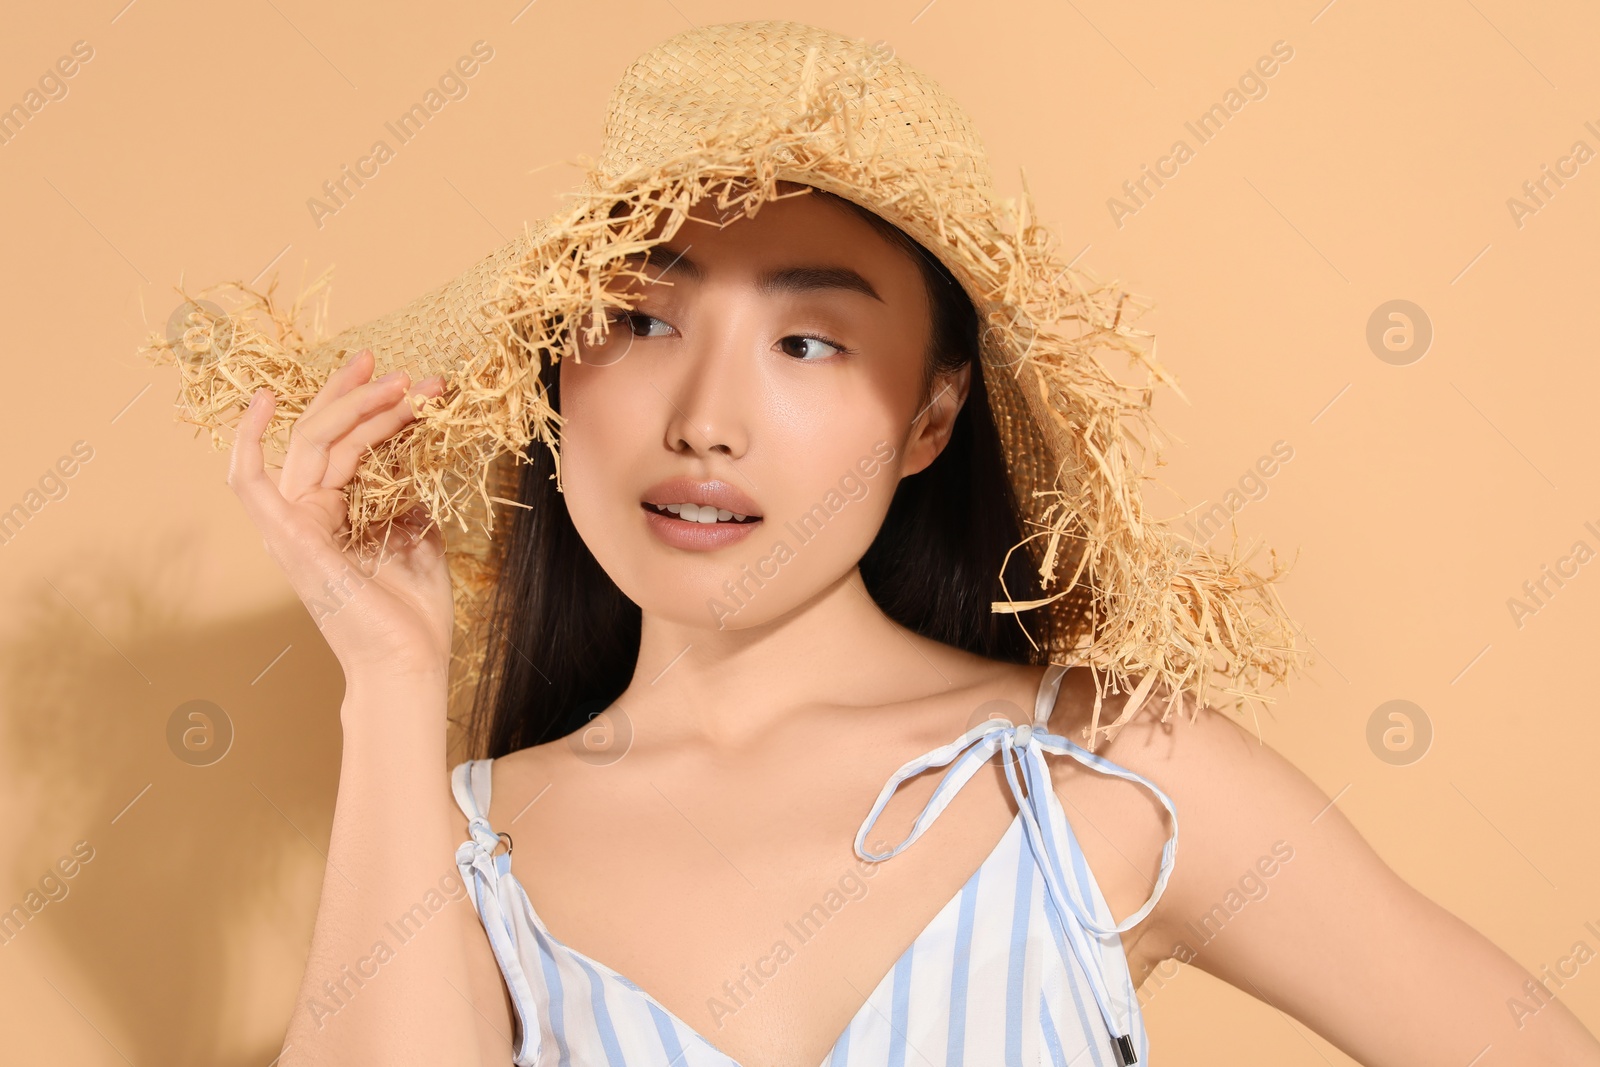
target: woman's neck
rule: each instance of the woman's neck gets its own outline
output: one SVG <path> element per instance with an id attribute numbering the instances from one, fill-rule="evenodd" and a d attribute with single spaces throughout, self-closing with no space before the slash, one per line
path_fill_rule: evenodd
<path id="1" fill-rule="evenodd" d="M 881 704 L 904 698 L 906 678 L 937 679 L 944 674 L 939 663 L 952 654 L 966 655 L 910 632 L 885 615 L 868 593 L 856 567 L 804 606 L 779 618 L 738 629 L 691 625 L 645 612 L 642 621 L 640 654 L 632 682 L 619 700 L 635 724 L 646 724 L 657 741 L 691 741 L 737 748 L 799 708 Z"/>

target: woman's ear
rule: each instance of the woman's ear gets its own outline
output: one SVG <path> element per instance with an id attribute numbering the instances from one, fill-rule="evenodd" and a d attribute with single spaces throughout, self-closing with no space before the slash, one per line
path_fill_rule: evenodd
<path id="1" fill-rule="evenodd" d="M 932 395 L 914 421 L 906 448 L 906 463 L 901 472 L 902 477 L 917 473 L 929 466 L 940 454 L 948 442 L 956 419 L 970 391 L 972 365 L 969 361 L 952 373 L 935 376 L 932 388 Z"/>

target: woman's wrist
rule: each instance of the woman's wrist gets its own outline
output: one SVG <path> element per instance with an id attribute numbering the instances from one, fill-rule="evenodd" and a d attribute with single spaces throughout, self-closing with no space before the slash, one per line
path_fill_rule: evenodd
<path id="1" fill-rule="evenodd" d="M 385 697 L 411 692 L 444 694 L 449 674 L 443 666 L 435 667 L 409 667 L 404 669 L 378 668 L 346 669 L 344 673 L 345 681 L 345 699 L 375 695 Z"/>
<path id="2" fill-rule="evenodd" d="M 449 654 L 438 655 L 432 654 L 388 652 L 356 658 L 339 657 L 340 667 L 346 682 L 347 692 L 354 687 L 369 688 L 392 688 L 404 685 L 413 680 L 422 683 L 442 682 L 448 677 L 451 661 Z"/>
<path id="3" fill-rule="evenodd" d="M 354 735 L 359 737 L 372 730 L 393 737 L 412 728 L 427 730 L 430 740 L 435 730 L 442 739 L 447 719 L 447 674 L 441 670 L 400 671 L 364 671 L 347 673 L 341 709 L 341 717 L 347 741 Z"/>

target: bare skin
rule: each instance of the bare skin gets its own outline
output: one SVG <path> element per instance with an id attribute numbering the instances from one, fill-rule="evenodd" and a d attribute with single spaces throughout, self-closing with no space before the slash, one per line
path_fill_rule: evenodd
<path id="1" fill-rule="evenodd" d="M 628 976 L 740 1064 L 816 1067 L 890 966 L 993 848 L 1017 811 L 998 760 L 966 786 L 921 841 L 872 871 L 868 886 L 731 1016 L 710 1003 L 850 870 L 860 870 L 851 841 L 882 784 L 903 762 L 961 735 L 988 701 L 1009 701 L 1014 721 L 1029 718 L 1042 669 L 994 662 L 920 637 L 889 621 L 866 594 L 855 565 L 880 527 L 895 484 L 936 458 L 970 386 L 965 372 L 937 384 L 931 404 L 917 396 L 929 313 L 917 267 L 860 220 L 812 197 L 794 197 L 724 227 L 688 222 L 649 271 L 632 318 L 561 371 L 567 508 L 593 555 L 644 614 L 638 671 L 608 715 L 633 735 L 622 759 L 595 761 L 566 739 L 497 759 L 490 822 L 514 836 L 513 870 L 557 938 Z M 1169 956 L 1185 959 L 1300 1019 L 1365 1065 L 1459 1067 L 1490 1047 L 1475 1064 L 1600 1063 L 1600 1046 L 1558 1001 L 1518 1030 L 1504 1006 L 1528 976 L 1511 958 L 1398 879 L 1313 783 L 1219 712 L 1202 708 L 1197 722 L 1160 723 L 1144 712 L 1098 753 L 1152 780 L 1172 797 L 1183 823 L 1177 862 L 1160 904 L 1121 937 L 1136 983 Z M 427 761 L 442 748 L 444 713 L 431 696 L 449 604 L 421 559 L 395 575 L 394 594 L 324 630 L 347 670 L 346 759 L 329 858 L 358 885 L 376 885 L 393 869 L 414 883 L 468 835 Z M 298 1012 L 289 1037 L 316 1051 L 300 1062 L 508 1062 L 512 1017 L 504 982 L 469 905 L 458 906 L 432 943 L 436 956 L 370 988 L 326 1028 Z M 1053 783 L 1104 897 L 1119 920 L 1149 896 L 1169 824 L 1147 791 L 1052 756 Z M 670 547 L 649 531 L 639 502 L 650 485 L 676 474 L 727 480 L 755 500 L 766 529 L 710 553 Z M 893 448 L 881 471 L 730 618 L 712 614 L 727 581 L 769 552 L 785 521 L 809 509 L 881 441 Z M 329 874 L 305 988 L 386 916 Z M 403 402 L 373 393 L 370 408 L 306 418 L 323 448 L 380 438 L 404 423 Z M 1280 842 L 1294 850 L 1270 878 L 1270 890 L 1203 943 L 1192 930 Z M 848 266 L 883 299 L 841 289 L 759 292 L 758 274 L 790 266 Z M 1074 668 L 1064 679 L 1051 730 L 1080 742 L 1093 697 L 1086 671 Z M 874 841 L 899 842 L 936 782 L 932 773 L 904 787 L 877 826 Z M 336 496 L 349 477 L 309 462 L 294 491 L 319 501 L 321 530 L 337 530 Z M 308 596 L 333 560 L 320 548 L 279 554 Z M 255 480 L 247 443 L 240 484 L 265 524 L 285 521 Z M 371 365 L 358 360 L 331 389 L 359 397 Z M 700 269 L 664 278 L 659 267 L 681 253 Z M 427 967 L 446 971 L 460 996 L 440 995 Z M 380 681 L 413 664 L 408 693 Z"/>

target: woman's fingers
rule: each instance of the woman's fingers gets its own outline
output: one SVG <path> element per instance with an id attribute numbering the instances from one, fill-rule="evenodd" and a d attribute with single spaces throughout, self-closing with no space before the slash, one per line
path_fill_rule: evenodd
<path id="1" fill-rule="evenodd" d="M 347 455 L 336 463 L 332 454 L 332 445 L 372 415 L 402 403 L 409 382 L 403 371 L 396 371 L 375 381 L 357 386 L 344 395 L 331 399 L 315 414 L 298 418 L 293 425 L 279 483 L 280 490 L 288 500 L 304 493 L 325 488 L 341 488 L 353 478 L 355 465 Z"/>
<path id="2" fill-rule="evenodd" d="M 375 358 L 370 349 L 363 349 L 352 355 L 348 361 L 332 373 L 313 399 L 307 405 L 299 417 L 303 419 L 326 407 L 329 403 L 368 381 L 374 366 Z"/>
<path id="3" fill-rule="evenodd" d="M 276 398 L 268 388 L 257 390 L 238 423 L 230 455 L 227 483 L 237 494 L 252 519 L 263 529 L 282 518 L 284 502 L 279 490 L 266 475 L 262 449 L 262 437 L 275 408 Z"/>
<path id="4" fill-rule="evenodd" d="M 338 400 L 348 395 L 356 389 L 368 383 L 374 366 L 375 358 L 370 348 L 363 348 L 353 355 L 330 375 L 323 386 L 302 411 L 296 420 L 296 424 L 305 424 Z M 303 458 L 301 454 L 305 450 L 293 450 L 286 460 L 292 478 L 297 477 L 297 469 Z"/>
<path id="5" fill-rule="evenodd" d="M 263 454 L 264 437 L 277 405 L 271 389 L 258 389 L 238 421 L 226 478 L 261 535 L 267 552 L 278 562 L 346 670 L 385 670 L 427 662 L 447 666 L 453 632 L 451 591 L 442 535 L 417 508 L 386 531 L 379 560 L 363 563 L 366 554 L 341 543 L 350 499 L 344 488 L 364 452 L 414 418 L 403 375 L 382 385 L 359 380 L 370 373 L 369 353 L 334 374 L 315 399 L 318 407 L 292 421 L 290 452 L 300 473 L 292 476 L 288 464 L 276 484 L 268 477 Z M 419 384 L 417 393 L 442 393 L 443 380 L 435 377 Z M 338 588 L 332 614 L 327 613 L 325 595 Z M 355 568 L 366 580 L 349 589 Z M 321 485 L 323 473 L 340 484 Z M 337 477 L 327 469 L 330 462 L 342 471 Z"/>
<path id="6" fill-rule="evenodd" d="M 311 466 L 315 472 L 301 470 L 307 465 L 306 449 L 294 447 L 296 438 L 303 435 L 301 428 L 313 416 L 326 408 L 329 404 L 367 382 L 373 367 L 374 357 L 370 349 L 364 347 L 331 373 L 315 396 L 305 406 L 291 428 L 290 445 L 285 457 L 284 472 L 290 476 L 291 482 L 304 482 L 309 477 L 319 482 L 322 476 L 316 449 L 312 449 Z"/>
<path id="7" fill-rule="evenodd" d="M 392 406 L 375 411 L 334 442 L 329 455 L 329 472 L 354 470 L 366 452 L 389 438 L 400 429 L 415 419 L 409 398 L 416 395 L 437 396 L 443 391 L 443 378 L 432 376 L 421 382 Z M 348 476 L 336 483 L 340 487 L 348 481 Z"/>

